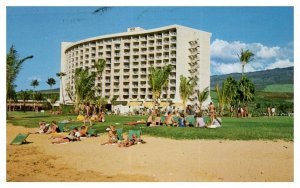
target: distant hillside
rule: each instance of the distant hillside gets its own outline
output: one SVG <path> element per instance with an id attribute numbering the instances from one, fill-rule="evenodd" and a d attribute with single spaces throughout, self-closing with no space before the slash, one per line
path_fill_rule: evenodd
<path id="1" fill-rule="evenodd" d="M 256 89 L 261 91 L 264 90 L 266 91 L 270 88 L 270 85 L 275 85 L 277 86 L 283 84 L 286 86 L 289 85 L 289 88 L 293 87 L 294 81 L 294 67 L 289 67 L 287 68 L 278 68 L 270 70 L 261 71 L 246 73 L 245 74 L 250 80 L 254 82 Z M 234 79 L 239 80 L 241 77 L 241 73 L 230 73 L 232 74 L 220 75 L 215 75 L 211 76 L 211 89 L 215 90 L 213 89 L 218 82 L 219 86 L 228 76 L 232 76 Z M 273 89 L 277 88 L 280 89 L 277 87 L 271 87 Z M 290 90 L 286 92 L 291 92 L 291 89 L 289 89 Z"/>

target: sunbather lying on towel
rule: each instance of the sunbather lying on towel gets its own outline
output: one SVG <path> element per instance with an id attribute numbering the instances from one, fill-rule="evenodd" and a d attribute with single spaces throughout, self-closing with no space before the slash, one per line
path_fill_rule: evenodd
<path id="1" fill-rule="evenodd" d="M 40 123 L 39 121 L 39 128 L 36 130 L 28 133 L 33 134 L 39 134 L 46 133 L 48 130 L 50 125 L 48 123 L 47 125 L 45 121 L 41 121 Z"/>
<path id="2" fill-rule="evenodd" d="M 51 141 L 53 145 L 54 144 L 65 143 L 65 142 L 78 141 L 80 140 L 80 137 L 76 136 L 77 134 L 78 136 L 78 129 L 76 128 L 70 132 L 67 136 L 63 135 L 61 137 L 57 137 L 55 138 Z"/>

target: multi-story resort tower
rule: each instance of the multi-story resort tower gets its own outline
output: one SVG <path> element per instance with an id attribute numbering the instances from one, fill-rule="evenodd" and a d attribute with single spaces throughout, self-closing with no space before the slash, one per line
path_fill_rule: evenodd
<path id="1" fill-rule="evenodd" d="M 128 28 L 127 32 L 106 35 L 90 38 L 75 42 L 62 42 L 61 49 L 61 71 L 67 74 L 61 78 L 63 86 L 60 91 L 60 100 L 64 93 L 64 98 L 67 103 L 71 101 L 66 92 L 62 92 L 62 88 L 64 89 L 68 87 L 74 92 L 74 82 L 75 70 L 78 68 L 87 68 L 92 72 L 97 70 L 93 66 L 99 59 L 103 59 L 107 62 L 101 78 L 97 76 L 95 85 L 101 86 L 98 91 L 102 96 L 110 99 L 114 96 L 118 96 L 117 101 L 152 101 L 152 92 L 148 82 L 149 67 L 160 68 L 168 64 L 175 65 L 169 78 L 168 88 L 163 90 L 161 95 L 161 99 L 170 100 L 174 102 L 181 102 L 179 90 L 180 80 L 180 74 L 189 77 L 193 77 L 197 79 L 197 85 L 196 89 L 202 90 L 206 87 L 210 86 L 210 41 L 211 33 L 206 32 L 178 25 L 172 25 L 160 28 L 145 30 L 140 27 Z"/>

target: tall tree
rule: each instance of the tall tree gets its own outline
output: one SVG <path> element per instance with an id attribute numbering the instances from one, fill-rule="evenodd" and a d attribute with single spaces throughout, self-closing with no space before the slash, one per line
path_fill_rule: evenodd
<path id="1" fill-rule="evenodd" d="M 60 78 L 61 85 L 62 95 L 63 104 L 65 104 L 64 95 L 64 91 L 63 87 L 62 78 L 67 74 L 63 72 L 60 72 L 55 74 Z"/>
<path id="2" fill-rule="evenodd" d="M 51 89 L 52 87 L 52 86 L 56 84 L 56 80 L 53 78 L 47 78 L 49 79 L 45 82 L 50 86 Z"/>
<path id="3" fill-rule="evenodd" d="M 220 116 L 223 116 L 224 112 L 225 105 L 226 101 L 226 94 L 223 86 L 221 89 L 220 89 L 218 84 L 217 83 L 215 87 L 216 91 L 218 100 L 218 108 Z M 221 85 L 224 85 L 224 81 L 223 84 Z"/>
<path id="4" fill-rule="evenodd" d="M 244 76 L 244 69 L 245 65 L 252 61 L 253 61 L 254 54 L 249 50 L 248 49 L 244 51 L 244 49 L 241 49 L 240 54 L 238 54 L 239 61 L 241 62 L 242 68 L 242 76 Z"/>
<path id="5" fill-rule="evenodd" d="M 157 105 L 157 99 L 160 98 L 161 93 L 163 88 L 167 86 L 169 80 L 169 76 L 174 66 L 169 64 L 167 65 L 160 69 L 161 68 L 155 68 L 151 66 L 149 69 L 150 73 L 148 76 L 150 87 L 152 90 L 152 98 L 155 105 Z"/>
<path id="6" fill-rule="evenodd" d="M 182 74 L 180 77 L 180 85 L 179 90 L 180 96 L 182 100 L 184 109 L 184 113 L 186 109 L 186 107 L 185 109 L 186 105 L 187 101 L 189 98 L 193 93 L 195 85 L 195 81 L 192 79 L 188 79 L 188 78 L 183 76 Z"/>
<path id="7" fill-rule="evenodd" d="M 203 91 L 197 90 L 196 91 L 197 97 L 199 104 L 198 109 L 199 107 L 200 113 L 201 111 L 202 105 L 204 101 L 208 98 L 209 94 L 209 87 L 206 87 Z"/>
<path id="8" fill-rule="evenodd" d="M 244 75 L 240 81 L 239 80 L 238 87 L 238 94 L 240 102 L 242 102 L 243 105 L 246 105 L 246 103 L 254 100 L 255 92 L 255 86 L 253 82 L 246 77 Z"/>
<path id="9" fill-rule="evenodd" d="M 39 87 L 39 81 L 35 79 L 36 80 L 32 80 L 30 85 L 35 89 L 38 85 Z M 36 91 L 34 89 L 33 94 L 33 100 L 35 100 Z M 36 110 L 36 106 L 35 105 L 36 105 L 34 101 L 34 106 L 33 105 L 34 110 L 33 108 L 34 112 Z"/>
<path id="10" fill-rule="evenodd" d="M 95 84 L 96 73 L 89 74 L 89 71 L 86 69 L 76 69 L 75 72 L 75 102 L 76 106 L 77 106 L 84 101 L 87 101 L 93 99 L 95 96 L 95 88 L 94 90 Z"/>
<path id="11" fill-rule="evenodd" d="M 97 76 L 101 77 L 99 78 L 102 79 L 102 75 L 105 68 L 106 62 L 104 59 L 98 59 L 98 60 L 93 67 L 96 68 L 96 76 Z M 100 83 L 100 87 L 101 89 L 101 85 Z"/>
<path id="12" fill-rule="evenodd" d="M 224 80 L 223 84 L 222 88 L 223 87 L 226 98 L 225 101 L 229 108 L 230 108 L 230 107 L 233 103 L 233 102 L 237 95 L 238 85 L 237 81 L 234 79 L 232 79 L 234 78 L 230 76 L 225 79 L 227 80 Z"/>
<path id="13" fill-rule="evenodd" d="M 14 97 L 15 91 L 15 86 L 16 88 L 15 81 L 16 79 L 18 74 L 22 68 L 22 65 L 25 61 L 33 58 L 33 56 L 31 55 L 24 58 L 20 59 L 18 53 L 15 48 L 14 45 L 12 45 L 9 50 L 9 51 L 6 56 L 6 98 L 9 102 L 9 109 L 11 109 L 10 100 Z"/>

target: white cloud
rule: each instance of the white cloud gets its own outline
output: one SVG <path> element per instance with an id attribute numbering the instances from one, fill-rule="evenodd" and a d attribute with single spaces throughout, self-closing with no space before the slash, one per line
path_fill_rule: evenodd
<path id="1" fill-rule="evenodd" d="M 281 50 L 281 48 L 277 46 L 271 46 L 273 47 L 266 46 L 260 43 L 245 43 L 238 41 L 236 41 L 230 42 L 218 39 L 216 39 L 212 42 L 211 47 L 211 56 L 214 58 L 218 58 L 235 59 L 235 61 L 238 57 L 237 56 L 242 48 L 243 49 L 248 49 L 254 53 L 255 54 L 255 58 L 275 58 L 280 54 Z"/>
<path id="2" fill-rule="evenodd" d="M 257 43 L 254 48 L 255 49 L 252 49 L 256 51 L 255 55 L 260 58 L 271 58 L 276 57 L 278 56 L 280 51 L 280 47 L 277 46 L 273 47 L 268 47 L 263 45 L 259 43 Z"/>
<path id="3" fill-rule="evenodd" d="M 293 66 L 294 64 L 292 61 L 291 63 L 289 59 L 285 59 L 283 60 L 278 60 L 275 62 L 266 67 L 266 69 L 271 69 L 280 68 L 284 68 Z"/>
<path id="4" fill-rule="evenodd" d="M 241 49 L 248 49 L 254 53 L 254 61 L 248 63 L 245 67 L 245 72 L 250 72 L 264 70 L 268 69 L 281 68 L 289 67 L 294 65 L 293 60 L 293 46 L 291 45 L 281 47 L 277 46 L 267 46 L 263 44 L 259 43 L 244 43 L 240 41 L 236 41 L 230 42 L 223 40 L 219 39 L 215 39 L 211 45 L 211 70 L 213 74 L 227 74 L 236 72 L 241 73 L 242 69 L 237 55 Z"/>
<path id="5" fill-rule="evenodd" d="M 217 63 L 212 61 L 212 73 L 215 74 L 222 74 L 237 73 L 241 73 L 242 71 L 242 67 L 240 63 L 239 62 L 233 63 Z M 256 71 L 254 67 L 253 69 L 253 66 L 249 64 L 248 63 L 245 67 L 245 72 L 251 72 Z"/>
<path id="6" fill-rule="evenodd" d="M 239 52 L 241 48 L 246 48 L 246 46 L 245 44 L 238 41 L 233 41 L 235 42 L 230 43 L 226 41 L 218 39 L 215 39 L 211 45 L 211 54 L 213 58 L 221 58 L 232 59 L 236 59 L 238 58 L 237 55 Z"/>

